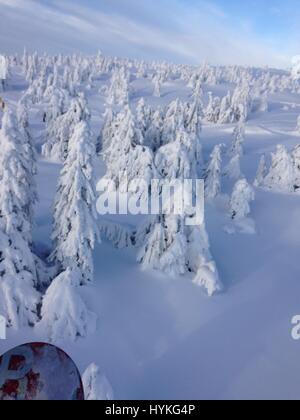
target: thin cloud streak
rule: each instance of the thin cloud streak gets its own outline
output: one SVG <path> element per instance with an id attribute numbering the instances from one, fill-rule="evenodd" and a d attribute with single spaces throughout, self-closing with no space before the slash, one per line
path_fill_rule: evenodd
<path id="1" fill-rule="evenodd" d="M 201 7 L 187 7 L 183 1 L 171 0 L 174 7 L 170 8 L 170 0 L 162 0 L 159 5 L 150 3 L 143 7 L 143 2 L 134 0 L 102 0 L 98 4 L 97 8 L 88 7 L 93 2 L 72 1 L 0 0 L 2 20 L 0 31 L 0 50 L 6 52 L 21 51 L 25 45 L 29 50 L 47 51 L 51 53 L 81 51 L 85 53 L 93 53 L 100 49 L 106 54 L 144 58 L 150 60 L 155 59 L 196 64 L 206 61 L 215 64 L 233 64 L 286 66 L 290 63 L 288 54 L 278 53 L 273 46 L 263 42 L 248 29 L 242 25 L 233 28 L 230 17 L 222 9 L 201 0 Z M 128 3 L 130 11 L 134 9 L 134 13 L 125 12 L 124 3 Z M 122 8 L 117 6 L 122 2 Z"/>

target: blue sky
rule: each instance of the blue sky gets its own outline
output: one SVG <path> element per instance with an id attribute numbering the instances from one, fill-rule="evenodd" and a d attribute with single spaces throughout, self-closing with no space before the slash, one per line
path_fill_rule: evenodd
<path id="1" fill-rule="evenodd" d="M 81 51 L 85 53 L 93 53 L 100 49 L 106 54 L 142 58 L 149 60 L 157 59 L 198 64 L 206 61 L 215 64 L 237 64 L 289 66 L 292 55 L 300 54 L 300 8 L 299 0 L 141 0 L 0 0 L 0 51 L 5 52 L 22 51 L 25 45 L 29 50 L 46 51 L 50 53 Z"/>

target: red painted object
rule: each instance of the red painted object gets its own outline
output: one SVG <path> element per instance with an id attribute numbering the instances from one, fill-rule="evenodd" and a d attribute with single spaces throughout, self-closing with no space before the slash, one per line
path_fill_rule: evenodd
<path id="1" fill-rule="evenodd" d="M 84 393 L 81 378 L 78 370 L 75 364 L 69 356 L 62 350 L 52 345 L 41 343 L 31 343 L 22 345 L 6 353 L 0 357 L 0 400 L 84 400 Z"/>

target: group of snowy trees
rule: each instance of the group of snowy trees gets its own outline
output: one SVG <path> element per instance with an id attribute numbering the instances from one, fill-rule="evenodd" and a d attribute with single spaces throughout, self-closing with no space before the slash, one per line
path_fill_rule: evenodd
<path id="1" fill-rule="evenodd" d="M 268 169 L 265 155 L 262 156 L 260 161 L 255 182 L 256 187 L 265 188 L 280 192 L 298 192 L 300 189 L 300 145 L 297 145 L 290 154 L 287 149 L 282 145 L 278 145 L 276 151 L 272 154 L 270 167 Z"/>
<path id="2" fill-rule="evenodd" d="M 11 110 L 7 109 L 4 114 L 0 134 L 1 153 L 0 158 L 1 199 L 0 210 L 0 300 L 1 314 L 6 317 L 8 325 L 15 328 L 28 325 L 32 326 L 39 322 L 40 326 L 46 329 L 51 340 L 56 340 L 67 337 L 74 339 L 79 336 L 85 336 L 87 332 L 95 324 L 94 315 L 88 311 L 80 296 L 78 288 L 92 280 L 93 276 L 92 250 L 99 237 L 98 227 L 96 222 L 95 197 L 93 186 L 93 167 L 92 160 L 95 155 L 95 147 L 91 133 L 86 122 L 78 123 L 69 142 L 69 152 L 61 174 L 55 203 L 53 237 L 54 250 L 50 258 L 58 277 L 53 280 L 44 297 L 41 311 L 39 311 L 43 291 L 46 283 L 40 272 L 41 261 L 34 253 L 32 237 L 32 228 L 34 221 L 34 205 L 37 199 L 36 186 L 34 177 L 36 173 L 35 152 L 28 127 L 28 113 L 24 104 L 20 101 L 17 111 L 17 119 Z"/>
<path id="3" fill-rule="evenodd" d="M 171 103 L 165 110 L 159 109 L 154 111 L 148 107 L 143 99 L 139 102 L 135 114 L 127 105 L 116 115 L 109 109 L 105 114 L 105 121 L 101 137 L 103 158 L 106 164 L 107 172 L 104 179 L 113 181 L 121 193 L 130 192 L 125 190 L 132 180 L 143 180 L 148 189 L 140 191 L 140 200 L 148 199 L 150 194 L 157 194 L 160 200 L 162 192 L 159 182 L 199 178 L 199 167 L 202 163 L 202 152 L 200 140 L 201 124 L 199 101 L 195 99 L 192 103 L 183 103 L 178 100 Z M 210 295 L 220 290 L 221 286 L 216 266 L 209 251 L 209 243 L 204 223 L 200 226 L 193 226 L 186 222 L 196 216 L 188 211 L 184 214 L 160 214 L 150 217 L 137 232 L 133 241 L 140 249 L 137 257 L 143 268 L 155 269 L 170 275 L 180 275 L 189 274 L 193 275 L 194 282 L 204 287 Z M 153 178 L 158 181 L 157 191 L 151 191 Z"/>
<path id="4" fill-rule="evenodd" d="M 261 95 L 260 111 L 267 111 L 268 97 L 274 83 L 282 89 L 290 87 L 288 75 L 276 76 L 267 71 L 256 74 L 254 70 L 239 67 L 217 68 L 205 64 L 197 69 L 187 66 L 178 66 L 165 63 L 147 63 L 138 61 L 105 57 L 100 53 L 95 57 L 69 56 L 40 56 L 24 52 L 22 57 L 8 57 L 8 64 L 20 65 L 30 86 L 19 103 L 16 115 L 7 110 L 3 119 L 1 131 L 2 150 L 1 154 L 2 202 L 0 211 L 2 252 L 1 302 L 10 325 L 33 324 L 40 320 L 53 340 L 60 338 L 62 334 L 75 338 L 86 334 L 89 322 L 94 316 L 87 309 L 81 297 L 80 288 L 93 280 L 93 263 L 92 254 L 101 232 L 118 246 L 133 244 L 139 247 L 138 260 L 144 268 L 153 268 L 168 274 L 188 274 L 211 294 L 221 289 L 217 269 L 209 250 L 209 242 L 204 223 L 196 228 L 187 222 L 196 216 L 188 209 L 182 215 L 164 214 L 150 217 L 138 231 L 133 233 L 97 220 L 94 184 L 94 158 L 100 150 L 107 168 L 105 178 L 115 183 L 121 192 L 131 193 L 124 190 L 132 180 L 141 179 L 148 188 L 140 192 L 139 201 L 149 199 L 152 180 L 169 181 L 200 178 L 205 172 L 205 197 L 213 201 L 222 191 L 222 176 L 227 175 L 235 184 L 230 204 L 230 215 L 235 219 L 247 214 L 253 195 L 242 174 L 240 164 L 245 136 L 244 124 L 252 109 L 255 96 Z M 41 303 L 41 295 L 49 281 L 41 278 L 39 273 L 42 263 L 35 254 L 31 234 L 34 215 L 33 208 L 37 198 L 35 182 L 36 168 L 36 153 L 30 136 L 28 110 L 31 105 L 38 107 L 45 126 L 44 140 L 41 151 L 44 157 L 60 162 L 63 166 L 60 176 L 54 206 L 53 235 L 53 250 L 48 262 L 53 266 L 52 281 Z M 266 169 L 265 159 L 262 158 L 255 185 L 292 191 L 300 189 L 299 146 L 290 156 L 282 146 L 274 155 L 270 171 Z M 153 84 L 153 96 L 160 97 L 162 85 L 169 80 L 184 80 L 192 91 L 191 102 L 175 100 L 164 108 L 151 109 L 142 98 L 134 111 L 130 106 L 131 82 L 136 78 L 146 78 Z M 204 168 L 200 135 L 202 118 L 215 123 L 237 123 L 226 166 L 222 167 L 224 151 L 223 145 L 217 145 L 212 152 L 209 163 Z M 91 130 L 91 115 L 83 89 L 87 91 L 95 86 L 95 82 L 100 76 L 107 82 L 104 126 L 97 145 Z M 204 108 L 203 84 L 216 85 L 222 83 L 235 83 L 236 89 L 220 100 L 209 93 L 209 104 Z M 60 294 L 67 294 L 66 305 L 60 305 Z M 81 308 L 77 317 L 71 316 L 76 306 Z M 9 276 L 13 277 L 14 287 L 10 287 Z M 163 192 L 158 188 L 159 199 Z"/>
<path id="5" fill-rule="evenodd" d="M 220 196 L 222 192 L 222 180 L 223 176 L 234 182 L 232 195 L 229 201 L 229 217 L 246 233 L 254 233 L 253 223 L 247 219 L 251 211 L 250 204 L 255 198 L 254 190 L 242 174 L 241 169 L 240 160 L 244 153 L 243 146 L 245 139 L 245 124 L 239 123 L 235 128 L 233 134 L 233 141 L 227 153 L 224 152 L 225 146 L 220 144 L 214 147 L 204 175 L 205 183 L 205 196 L 208 202 L 210 202 Z M 224 153 L 229 158 L 229 162 L 223 170 L 223 157 Z M 248 228 L 244 229 L 247 221 Z M 250 229 L 250 223 L 252 226 L 251 231 Z"/>
<path id="6" fill-rule="evenodd" d="M 221 99 L 218 97 L 214 97 L 211 92 L 208 93 L 209 99 L 208 104 L 204 111 L 204 116 L 206 121 L 214 123 L 224 124 L 240 122 L 242 123 L 246 122 L 253 108 L 253 96 L 250 84 L 244 83 L 238 86 L 237 86 L 233 93 L 228 92 L 228 94 Z M 267 111 L 267 99 L 264 95 L 263 107 L 261 104 L 261 110 Z"/>

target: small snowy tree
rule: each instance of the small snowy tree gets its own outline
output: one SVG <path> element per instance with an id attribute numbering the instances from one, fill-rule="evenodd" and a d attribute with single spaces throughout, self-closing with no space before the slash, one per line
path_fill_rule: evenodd
<path id="1" fill-rule="evenodd" d="M 219 194 L 221 190 L 221 168 L 222 162 L 221 149 L 222 145 L 217 145 L 214 149 L 211 155 L 211 159 L 205 174 L 205 195 L 207 199 L 212 199 L 216 198 Z"/>
<path id="2" fill-rule="evenodd" d="M 156 75 L 153 79 L 153 80 L 154 89 L 153 96 L 159 98 L 161 97 L 161 80 L 159 75 Z"/>
<path id="3" fill-rule="evenodd" d="M 108 94 L 107 103 L 110 105 L 127 105 L 129 101 L 130 94 L 129 83 L 129 75 L 124 66 L 120 69 L 115 70 L 112 76 L 111 85 Z"/>
<path id="4" fill-rule="evenodd" d="M 187 256 L 189 271 L 193 273 L 193 283 L 203 288 L 210 297 L 224 289 L 220 279 L 216 264 L 212 257 L 210 250 L 210 245 L 208 236 L 204 222 L 201 226 L 196 226 L 188 228 L 188 252 Z"/>
<path id="5" fill-rule="evenodd" d="M 93 269 L 92 252 L 94 248 L 96 240 L 100 240 L 97 223 L 97 215 L 95 205 L 96 198 L 93 183 L 93 165 L 92 161 L 95 154 L 95 145 L 87 122 L 81 122 L 75 128 L 74 133 L 69 143 L 69 152 L 61 173 L 55 204 L 54 219 L 53 237 L 55 248 L 51 258 L 65 269 L 74 265 L 78 267 L 81 271 L 82 275 L 81 283 L 85 284 L 93 279 Z"/>
<path id="6" fill-rule="evenodd" d="M 268 112 L 269 110 L 268 93 L 266 90 L 265 92 L 260 95 L 260 99 L 259 110 L 261 112 Z"/>
<path id="7" fill-rule="evenodd" d="M 113 390 L 109 382 L 104 374 L 102 374 L 98 366 L 92 363 L 86 370 L 83 375 L 82 379 L 84 388 L 85 400 L 89 401 L 110 401 L 114 399 Z"/>
<path id="8" fill-rule="evenodd" d="M 138 254 L 138 260 L 144 270 L 153 269 L 161 272 L 170 276 L 175 276 L 185 275 L 191 273 L 193 277 L 193 282 L 204 289 L 209 296 L 221 291 L 222 287 L 217 270 L 216 265 L 211 256 L 209 248 L 209 242 L 204 223 L 200 226 L 186 226 L 185 216 L 173 215 L 161 215 L 149 224 L 144 242 Z"/>
<path id="9" fill-rule="evenodd" d="M 230 202 L 230 215 L 233 220 L 239 220 L 247 218 L 251 211 L 250 203 L 255 200 L 255 193 L 253 189 L 249 184 L 246 179 L 241 179 L 235 184 L 234 188 Z"/>
<path id="10" fill-rule="evenodd" d="M 187 270 L 186 256 L 187 252 L 187 242 L 184 230 L 184 220 L 182 217 L 173 215 L 162 215 L 157 217 L 157 220 L 149 234 L 147 235 L 145 243 L 141 249 L 138 256 L 138 260 L 142 265 L 143 269 L 151 269 L 158 270 L 164 273 L 172 276 L 176 276 L 185 274 Z"/>
<path id="11" fill-rule="evenodd" d="M 212 92 L 209 92 L 209 102 L 207 107 L 205 110 L 205 119 L 209 122 L 216 123 L 219 121 L 221 105 L 221 101 L 219 97 L 213 97 L 213 96 Z"/>
<path id="12" fill-rule="evenodd" d="M 265 178 L 267 174 L 266 159 L 265 155 L 263 155 L 260 160 L 260 161 L 256 176 L 254 183 L 254 186 L 257 187 L 262 187 L 264 184 Z"/>
<path id="13" fill-rule="evenodd" d="M 294 190 L 298 192 L 299 192 L 300 186 L 300 145 L 298 145 L 293 149 L 292 154 L 292 161 L 294 174 L 293 179 L 294 177 Z"/>
<path id="14" fill-rule="evenodd" d="M 74 341 L 80 337 L 85 337 L 90 334 L 95 332 L 96 326 L 96 315 L 88 310 L 80 294 L 81 289 L 80 285 L 82 278 L 82 274 L 80 270 L 75 268 L 72 269 L 68 268 L 54 279 L 47 291 L 43 299 L 41 314 L 42 318 L 37 327 L 41 331 L 46 334 L 49 340 L 54 343 L 63 340 L 70 340 Z"/>
<path id="15" fill-rule="evenodd" d="M 245 126 L 244 122 L 240 122 L 235 128 L 233 132 L 233 139 L 230 151 L 231 158 L 239 154 L 240 158 L 244 154 L 243 149 L 243 145 L 245 141 Z"/>
<path id="16" fill-rule="evenodd" d="M 272 154 L 272 163 L 269 171 L 265 179 L 264 185 L 268 188 L 283 192 L 293 192 L 294 174 L 292 159 L 286 149 L 283 145 L 278 145 L 277 148 L 276 153 Z"/>

